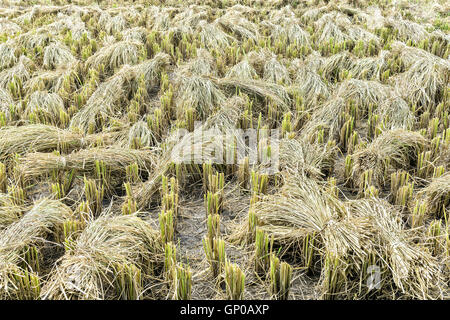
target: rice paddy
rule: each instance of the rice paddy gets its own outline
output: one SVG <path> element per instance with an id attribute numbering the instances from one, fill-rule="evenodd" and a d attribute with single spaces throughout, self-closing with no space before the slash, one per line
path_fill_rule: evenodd
<path id="1" fill-rule="evenodd" d="M 390 1 L 174 0 L 102 1 L 80 0 L 4 0 L 0 6 L 0 300 L 181 300 L 434 299 L 450 299 L 450 266 L 450 5 L 442 0 Z"/>

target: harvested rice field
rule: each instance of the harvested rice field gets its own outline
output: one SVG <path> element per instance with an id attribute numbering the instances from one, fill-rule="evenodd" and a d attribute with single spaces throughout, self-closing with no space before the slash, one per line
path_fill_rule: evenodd
<path id="1" fill-rule="evenodd" d="M 424 1 L 324 1 L 240 0 L 179 1 L 1 0 L 0 5 L 0 300 L 360 300 L 449 299 L 450 265 L 449 253 L 450 175 L 450 3 L 444 0 Z"/>

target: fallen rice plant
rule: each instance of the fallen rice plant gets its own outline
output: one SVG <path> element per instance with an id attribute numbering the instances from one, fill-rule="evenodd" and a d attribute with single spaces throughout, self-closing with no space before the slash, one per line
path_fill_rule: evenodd
<path id="1" fill-rule="evenodd" d="M 0 290 L 2 299 L 38 299 L 41 287 L 39 273 L 40 272 L 39 263 L 42 259 L 40 252 L 46 245 L 48 241 L 57 241 L 63 238 L 62 231 L 63 225 L 72 215 L 72 211 L 61 202 L 52 200 L 45 199 L 35 204 L 33 208 L 28 212 L 21 219 L 14 222 L 0 232 L 0 247 L 1 263 L 0 280 L 1 286 Z"/>
<path id="2" fill-rule="evenodd" d="M 81 147 L 83 144 L 82 136 L 78 134 L 65 130 L 60 129 L 49 125 L 38 124 L 19 127 L 8 127 L 0 128 L 0 157 L 2 161 L 12 154 L 24 154 L 28 152 L 40 152 L 57 150 L 62 151 L 70 151 Z"/>
<path id="3" fill-rule="evenodd" d="M 109 214 L 104 214 L 95 220 L 91 220 L 76 240 L 72 250 L 62 257 L 60 262 L 53 271 L 53 276 L 42 289 L 40 298 L 45 299 L 70 299 L 137 299 L 143 298 L 143 283 L 144 275 L 152 275 L 158 272 L 158 261 L 162 256 L 162 249 L 157 238 L 157 232 L 153 230 L 149 224 L 135 215 L 117 216 L 113 217 Z M 103 280 L 109 284 L 105 288 L 102 284 Z"/>

